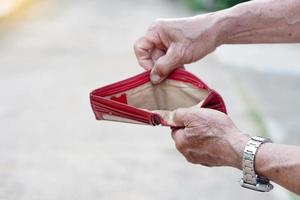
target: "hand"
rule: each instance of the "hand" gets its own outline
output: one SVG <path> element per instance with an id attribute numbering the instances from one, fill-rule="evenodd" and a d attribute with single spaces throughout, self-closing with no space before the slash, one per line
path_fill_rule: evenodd
<path id="1" fill-rule="evenodd" d="M 185 157 L 190 163 L 199 164 L 207 166 L 231 166 L 240 169 L 242 168 L 242 156 L 245 147 L 250 138 L 248 135 L 242 134 L 236 127 L 230 118 L 226 115 L 216 110 L 192 107 L 187 109 L 179 109 L 174 112 L 174 121 L 176 125 L 186 127 L 182 129 L 172 129 L 172 137 L 175 141 L 176 147 Z"/>
<path id="2" fill-rule="evenodd" d="M 217 26 L 215 26 L 217 20 L 213 20 L 213 14 L 208 14 L 195 17 L 176 19 L 160 19 L 155 21 L 146 32 L 146 34 L 137 41 L 134 46 L 136 56 L 139 63 L 144 69 L 148 70 L 152 69 L 150 78 L 153 83 L 158 83 L 168 76 L 173 70 L 184 65 L 198 60 L 215 50 L 218 45 L 218 33 Z"/>

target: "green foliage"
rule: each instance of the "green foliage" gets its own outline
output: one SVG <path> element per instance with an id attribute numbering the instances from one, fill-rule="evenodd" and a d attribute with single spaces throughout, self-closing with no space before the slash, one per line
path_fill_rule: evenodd
<path id="1" fill-rule="evenodd" d="M 247 1 L 248 0 L 184 0 L 184 1 L 188 6 L 190 8 L 195 11 L 202 10 L 206 10 L 210 11 L 224 9 L 235 5 L 239 3 Z"/>

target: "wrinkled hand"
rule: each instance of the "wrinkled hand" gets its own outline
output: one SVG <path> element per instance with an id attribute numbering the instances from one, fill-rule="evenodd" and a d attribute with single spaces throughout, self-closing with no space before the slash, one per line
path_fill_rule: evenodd
<path id="1" fill-rule="evenodd" d="M 146 32 L 145 36 L 141 37 L 134 45 L 135 53 L 138 61 L 141 66 L 147 70 L 152 69 L 151 74 L 151 81 L 154 83 L 158 83 L 168 76 L 172 71 L 178 67 L 181 67 L 185 64 L 191 63 L 200 59 L 216 49 L 218 45 L 218 35 L 217 26 L 215 26 L 215 22 L 209 14 L 194 17 L 175 19 L 160 19 L 155 21 Z"/>
<path id="2" fill-rule="evenodd" d="M 172 129 L 172 137 L 175 141 L 176 147 L 185 157 L 190 163 L 199 164 L 207 166 L 230 166 L 241 169 L 243 151 L 250 137 L 240 132 L 229 117 L 223 113 L 211 109 L 197 108 L 193 107 L 188 109 L 179 109 L 174 112 L 174 122 L 178 125 L 186 128 L 180 129 Z"/>

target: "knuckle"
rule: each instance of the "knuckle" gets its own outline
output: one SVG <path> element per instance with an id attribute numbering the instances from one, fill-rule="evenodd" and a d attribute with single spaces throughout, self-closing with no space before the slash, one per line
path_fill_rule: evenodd
<path id="1" fill-rule="evenodd" d="M 177 119 L 181 119 L 183 118 L 189 120 L 194 120 L 197 116 L 193 111 L 193 110 L 186 108 L 180 108 L 174 111 L 174 117 Z"/>
<path id="2" fill-rule="evenodd" d="M 144 41 L 144 37 L 142 37 L 137 40 L 136 41 L 133 46 L 135 51 L 137 52 L 138 51 L 143 47 L 141 43 L 142 41 L 143 39 Z"/>
<path id="3" fill-rule="evenodd" d="M 158 18 L 154 20 L 150 25 L 148 29 L 148 31 L 151 31 L 164 27 L 165 21 L 163 18 Z"/>
<path id="4" fill-rule="evenodd" d="M 175 145 L 177 150 L 184 154 L 185 154 L 186 150 L 186 146 L 183 141 L 177 141 Z"/>
<path id="5" fill-rule="evenodd" d="M 183 56 L 181 52 L 180 48 L 177 48 L 173 53 L 173 62 L 177 62 L 181 60 Z"/>
<path id="6" fill-rule="evenodd" d="M 161 76 L 162 77 L 166 77 L 169 73 L 169 69 L 163 66 L 164 65 L 156 64 L 156 70 L 157 74 Z"/>
<path id="7" fill-rule="evenodd" d="M 173 54 L 174 58 L 175 62 L 181 63 L 179 62 L 181 62 L 185 64 L 189 62 L 190 58 L 188 57 L 190 57 L 188 53 L 188 47 L 189 45 L 184 43 L 180 45 L 179 44 L 176 50 L 175 52 L 174 50 L 174 56 Z"/>
<path id="8" fill-rule="evenodd" d="M 161 26 L 164 22 L 164 19 L 162 18 L 158 18 L 154 20 L 153 25 L 157 26 Z"/>
<path id="9" fill-rule="evenodd" d="M 197 164 L 197 159 L 195 157 L 194 153 L 191 151 L 187 151 L 185 155 L 186 160 L 191 163 L 196 164 Z"/>
<path id="10" fill-rule="evenodd" d="M 143 61 L 138 57 L 137 60 L 139 65 L 140 65 L 143 69 L 145 65 Z"/>
<path id="11" fill-rule="evenodd" d="M 207 163 L 201 163 L 202 166 L 208 167 L 212 167 L 212 165 Z"/>
<path id="12" fill-rule="evenodd" d="M 200 119 L 202 118 L 199 118 L 198 114 L 194 112 L 190 112 L 188 115 L 189 119 L 194 122 L 200 122 L 201 123 Z"/>
<path id="13" fill-rule="evenodd" d="M 183 117 L 186 113 L 184 109 L 182 108 L 180 108 L 174 111 L 174 117 L 175 119 L 179 119 Z"/>
<path id="14" fill-rule="evenodd" d="M 156 21 L 155 21 L 151 23 L 147 31 L 150 32 L 148 31 L 152 31 L 155 30 L 158 26 L 158 25 Z"/>
<path id="15" fill-rule="evenodd" d="M 136 49 L 137 49 L 139 45 L 140 39 L 139 39 L 135 41 L 133 46 L 135 50 Z"/>

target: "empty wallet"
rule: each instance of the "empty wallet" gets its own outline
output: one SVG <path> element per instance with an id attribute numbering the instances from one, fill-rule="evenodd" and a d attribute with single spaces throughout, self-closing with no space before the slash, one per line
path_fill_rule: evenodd
<path id="1" fill-rule="evenodd" d="M 158 84 L 152 84 L 150 80 L 150 71 L 146 71 L 142 73 L 127 79 L 96 89 L 90 93 L 90 99 L 91 105 L 97 120 L 106 120 L 123 122 L 150 125 L 160 125 L 172 127 L 178 127 L 173 119 L 174 112 L 173 111 L 179 108 L 186 108 L 195 106 L 205 108 L 215 109 L 226 114 L 226 108 L 223 99 L 217 92 L 210 88 L 202 81 L 194 75 L 181 68 L 171 73 L 165 80 Z"/>

